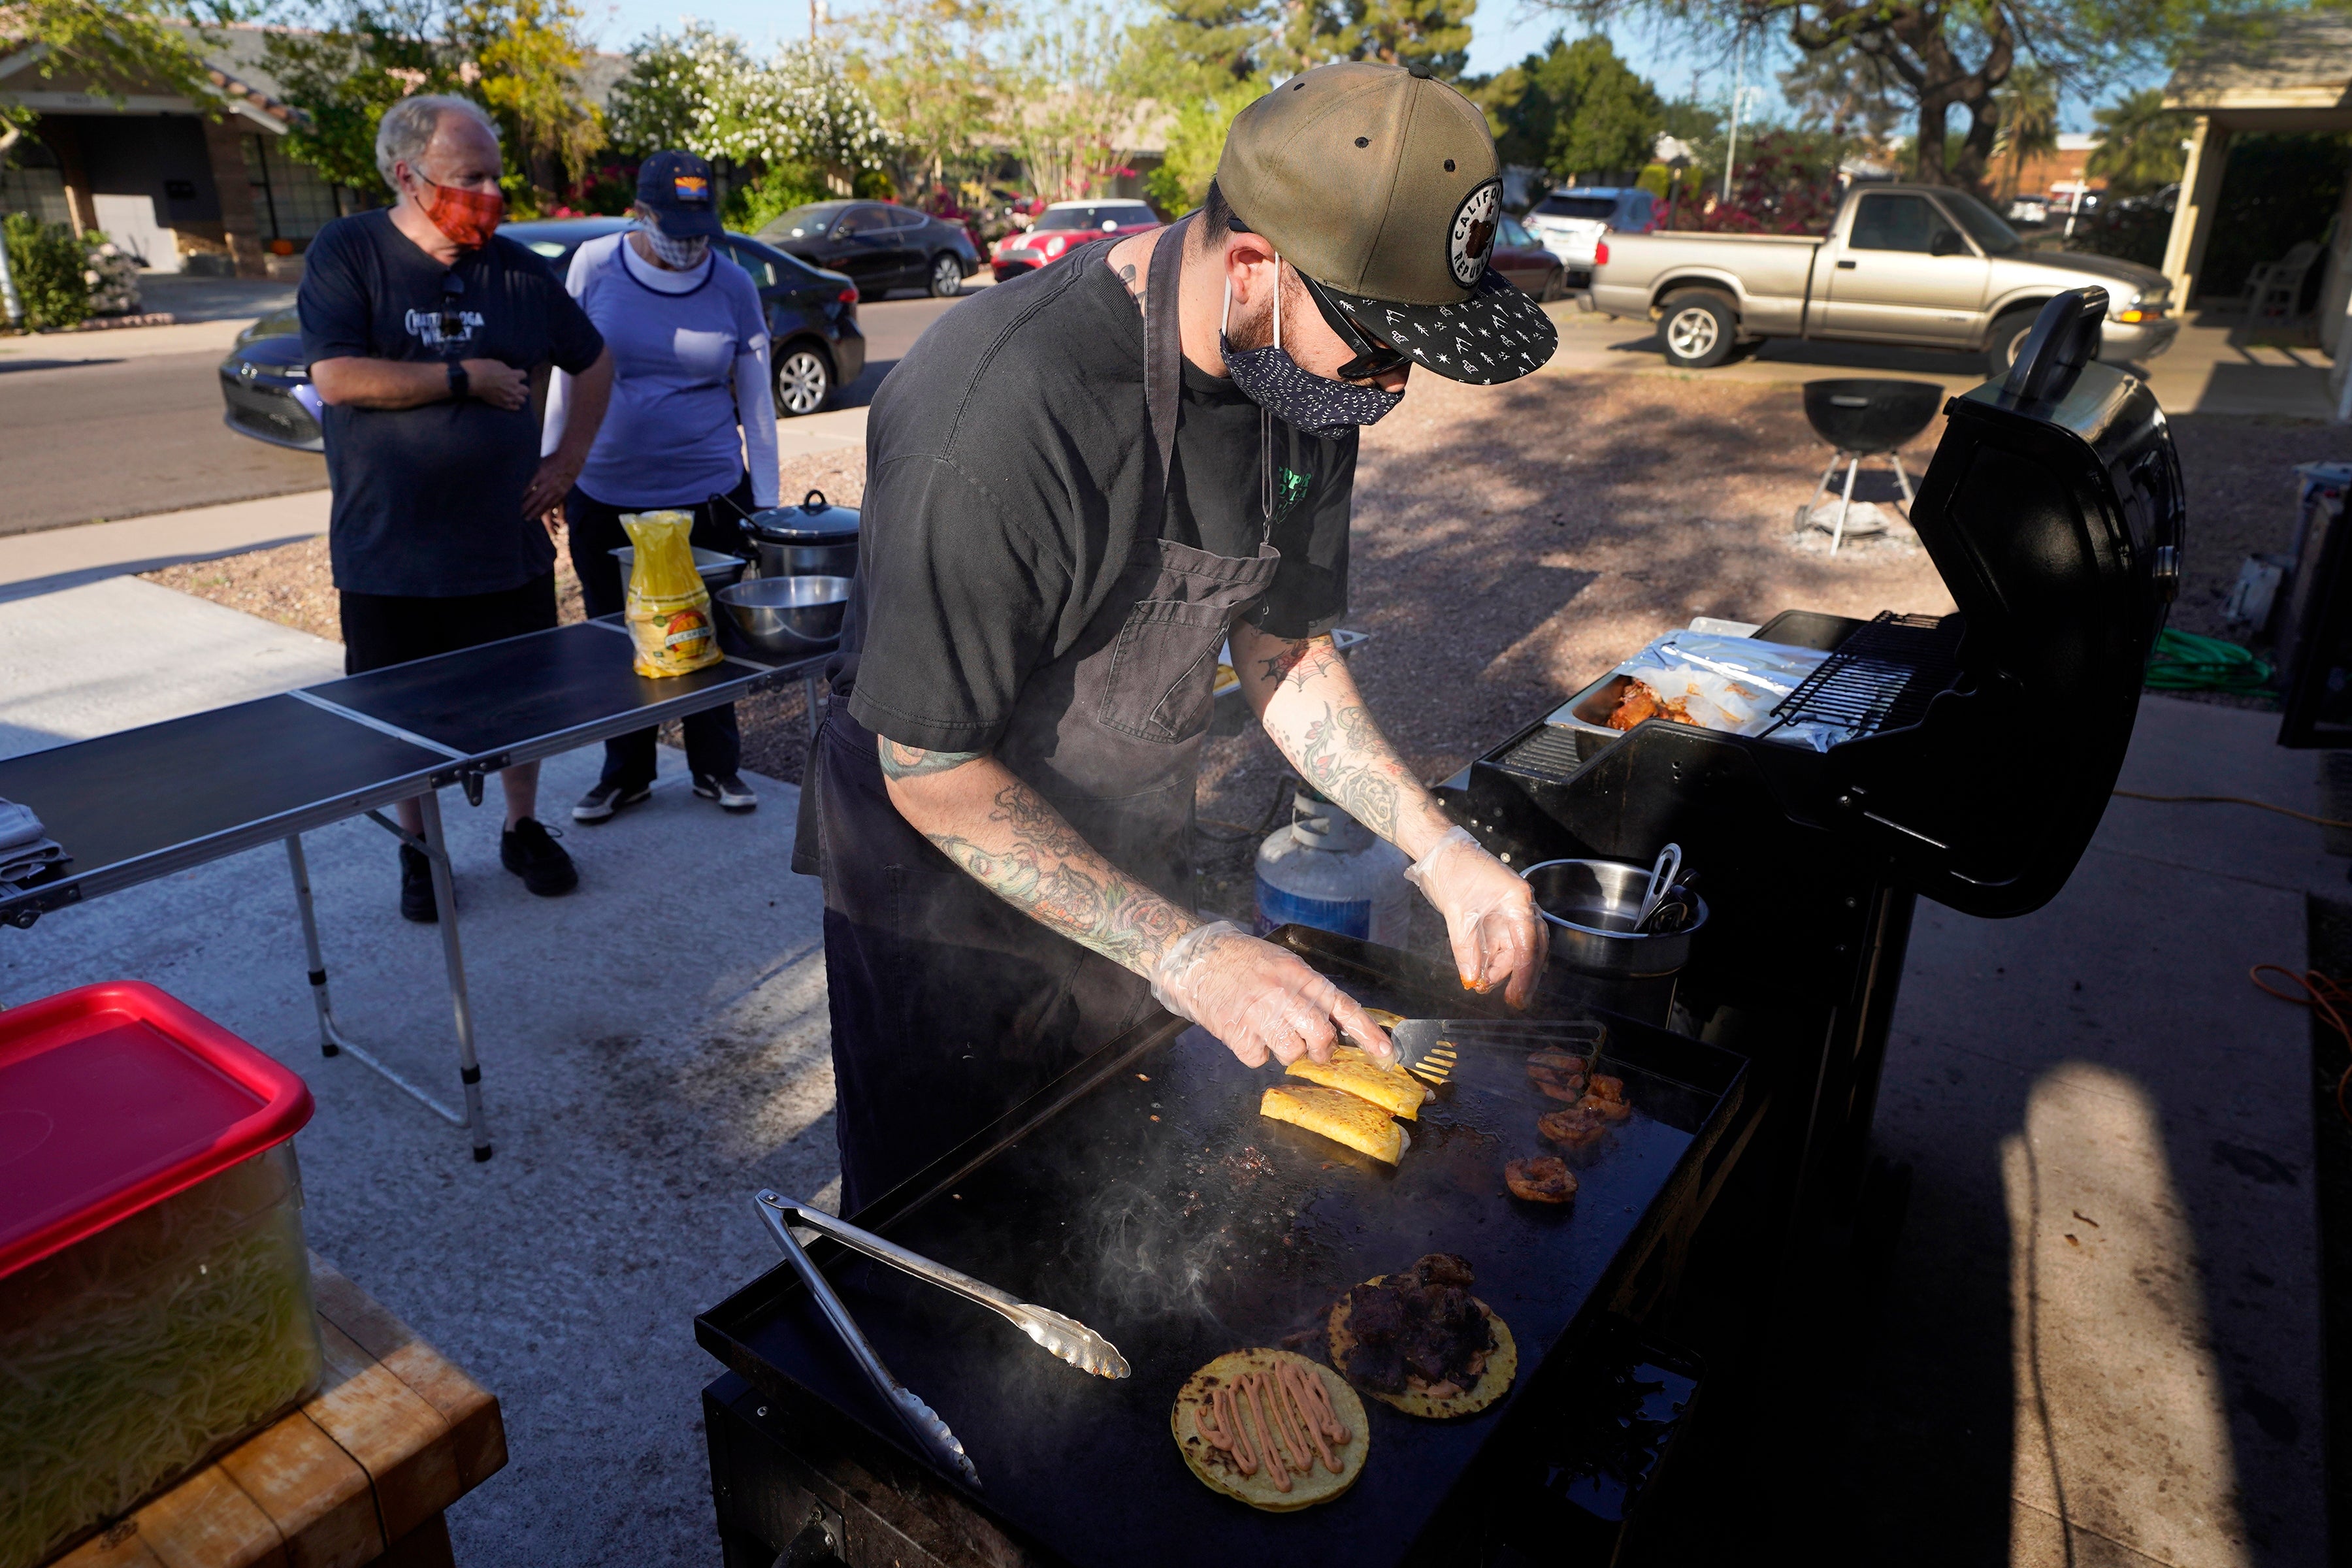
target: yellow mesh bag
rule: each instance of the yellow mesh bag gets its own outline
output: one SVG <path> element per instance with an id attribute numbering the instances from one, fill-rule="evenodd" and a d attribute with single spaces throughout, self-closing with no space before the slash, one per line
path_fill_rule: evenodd
<path id="1" fill-rule="evenodd" d="M 680 676 L 720 661 L 724 656 L 717 643 L 709 595 L 695 567 L 689 542 L 692 515 L 677 510 L 623 515 L 620 520 L 635 551 L 626 597 L 625 617 L 635 647 L 635 670 L 643 677 L 658 678 Z"/>

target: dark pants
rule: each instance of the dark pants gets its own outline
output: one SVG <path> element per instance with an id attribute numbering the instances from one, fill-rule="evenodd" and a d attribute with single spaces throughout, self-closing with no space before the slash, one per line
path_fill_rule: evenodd
<path id="1" fill-rule="evenodd" d="M 632 543 L 619 521 L 622 514 L 658 509 L 645 507 L 618 507 L 598 500 L 575 487 L 566 500 L 565 511 L 572 559 L 582 586 L 585 611 L 592 617 L 623 610 L 627 584 L 612 551 Z M 721 776 L 735 773 L 740 763 L 740 731 L 732 704 L 689 714 L 681 721 L 689 768 L 694 774 Z M 697 547 L 743 554 L 744 540 L 735 521 L 740 513 L 752 510 L 750 477 L 746 473 L 722 503 L 710 501 L 666 509 L 691 512 L 694 521 L 689 542 Z M 630 788 L 652 784 L 657 773 L 657 729 L 649 728 L 607 740 L 601 783 Z"/>
<path id="2" fill-rule="evenodd" d="M 339 594 L 340 620 L 346 649 L 346 674 L 353 675 L 555 627 L 559 623 L 558 598 L 551 571 L 512 589 L 485 594 L 441 597 L 373 595 L 344 590 Z"/>

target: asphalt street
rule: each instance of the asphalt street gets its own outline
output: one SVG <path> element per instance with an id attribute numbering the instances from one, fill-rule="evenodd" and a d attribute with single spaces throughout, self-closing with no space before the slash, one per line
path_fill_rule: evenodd
<path id="1" fill-rule="evenodd" d="M 0 429 L 7 432 L 0 469 L 0 534 L 18 533 L 319 489 L 327 483 L 321 457 L 282 449 L 233 433 L 224 426 L 216 350 L 89 358 L 39 354 L 37 344 L 25 344 L 26 353 L 0 358 Z M 910 299 L 861 305 L 858 317 L 868 342 L 867 371 L 835 401 L 840 405 L 862 405 L 929 323 L 954 301 Z M 90 353 L 91 338 L 76 334 L 73 356 Z"/>

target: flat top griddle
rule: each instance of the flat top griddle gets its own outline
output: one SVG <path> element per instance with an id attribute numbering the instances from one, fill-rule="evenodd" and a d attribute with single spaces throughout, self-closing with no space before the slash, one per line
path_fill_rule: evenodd
<path id="1" fill-rule="evenodd" d="M 903 1245 L 1087 1323 L 1120 1346 L 1135 1373 L 1113 1384 L 1057 1363 L 994 1316 L 824 1243 L 812 1251 L 892 1371 L 936 1408 L 967 1446 L 985 1485 L 972 1501 L 1046 1554 L 1077 1564 L 1221 1561 L 1220 1552 L 1303 1547 L 1366 1565 L 1402 1560 L 1545 1361 L 1637 1256 L 1669 1181 L 1713 1139 L 1738 1103 L 1740 1058 L 1635 1024 L 1612 1020 L 1604 1061 L 1624 1076 L 1635 1112 L 1591 1155 L 1570 1157 L 1583 1185 L 1571 1208 L 1526 1205 L 1505 1193 L 1505 1160 L 1546 1152 L 1533 1128 L 1548 1101 L 1526 1081 L 1523 1054 L 1473 1054 L 1412 1129 L 1413 1144 L 1395 1171 L 1257 1113 L 1260 1093 L 1278 1074 L 1247 1069 L 1202 1031 L 1141 1030 L 1073 1073 L 1098 1084 L 1034 1126 L 986 1134 L 933 1168 L 953 1179 L 935 1195 L 887 1198 L 860 1217 Z M 1439 1249 L 1471 1258 L 1482 1299 L 1509 1325 L 1522 1360 L 1511 1397 L 1483 1415 L 1452 1424 L 1414 1420 L 1367 1398 L 1371 1449 L 1363 1477 L 1345 1498 L 1294 1515 L 1260 1512 L 1208 1489 L 1183 1467 L 1170 1433 L 1170 1408 L 1185 1377 L 1220 1352 L 1281 1342 L 1328 1362 L 1320 1322 L 1341 1291 Z M 786 1269 L 779 1268 L 697 1321 L 704 1346 L 771 1393 L 812 1393 L 904 1451 L 913 1451 Z M 1384 951 L 1312 932 L 1307 956 L 1365 1002 L 1409 1014 L 1465 1011 L 1464 1000 L 1383 983 L 1345 959 Z"/>

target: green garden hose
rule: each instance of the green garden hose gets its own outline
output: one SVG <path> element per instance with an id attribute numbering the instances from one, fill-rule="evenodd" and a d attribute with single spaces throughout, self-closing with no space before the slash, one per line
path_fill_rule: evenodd
<path id="1" fill-rule="evenodd" d="M 2208 690 L 2252 693 L 2271 690 L 2272 667 L 2238 644 L 2167 627 L 2160 634 L 2144 681 L 2147 689 L 2170 691 Z"/>

